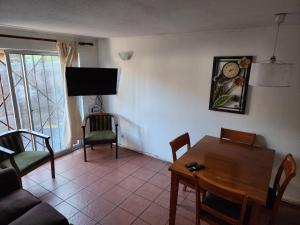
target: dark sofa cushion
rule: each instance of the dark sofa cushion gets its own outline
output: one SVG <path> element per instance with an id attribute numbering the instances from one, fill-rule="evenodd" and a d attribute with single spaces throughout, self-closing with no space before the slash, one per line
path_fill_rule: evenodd
<path id="1" fill-rule="evenodd" d="M 6 169 L 0 169 L 0 198 L 5 195 L 9 194 L 9 193 L 21 188 L 21 185 L 18 177 L 16 171 L 12 168 L 8 168 Z"/>
<path id="2" fill-rule="evenodd" d="M 41 202 L 41 201 L 30 193 L 22 189 L 21 189 L 14 191 L 7 195 L 0 198 L 0 225 L 4 225 L 8 224 L 14 220 L 22 215 L 30 209 Z"/>
<path id="3" fill-rule="evenodd" d="M 33 208 L 11 223 L 8 225 L 69 225 L 69 224 L 66 218 L 52 207 L 46 203 L 42 203 L 37 205 Z"/>

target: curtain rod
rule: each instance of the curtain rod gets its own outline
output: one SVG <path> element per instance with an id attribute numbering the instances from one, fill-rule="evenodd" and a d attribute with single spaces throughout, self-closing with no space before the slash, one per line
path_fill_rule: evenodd
<path id="1" fill-rule="evenodd" d="M 4 34 L 0 34 L 0 37 L 12 38 L 19 39 L 35 40 L 40 41 L 53 42 L 57 42 L 57 40 L 53 39 L 42 38 L 30 37 L 22 36 L 10 35 Z M 83 46 L 85 45 L 92 46 L 95 44 L 88 42 L 78 42 L 78 44 Z"/>

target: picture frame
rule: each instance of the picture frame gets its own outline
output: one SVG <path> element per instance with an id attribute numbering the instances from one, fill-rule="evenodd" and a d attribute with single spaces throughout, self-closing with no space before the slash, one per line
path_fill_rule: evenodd
<path id="1" fill-rule="evenodd" d="M 209 106 L 209 110 L 227 112 L 232 113 L 245 114 L 246 102 L 247 98 L 248 86 L 250 73 L 253 56 L 215 56 L 213 63 Z"/>

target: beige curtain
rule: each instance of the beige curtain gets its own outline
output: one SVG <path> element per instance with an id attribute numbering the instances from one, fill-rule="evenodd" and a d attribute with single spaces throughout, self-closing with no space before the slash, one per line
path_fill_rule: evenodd
<path id="1" fill-rule="evenodd" d="M 64 144 L 63 149 L 67 149 L 71 148 L 73 144 L 75 144 L 77 140 L 81 138 L 81 119 L 76 97 L 69 97 L 67 94 L 67 89 L 65 75 L 65 68 L 68 67 L 78 66 L 78 61 L 77 42 L 58 42 L 57 47 L 59 54 L 61 66 L 61 73 L 63 77 L 65 98 L 66 102 L 65 106 L 65 116 L 64 139 Z"/>

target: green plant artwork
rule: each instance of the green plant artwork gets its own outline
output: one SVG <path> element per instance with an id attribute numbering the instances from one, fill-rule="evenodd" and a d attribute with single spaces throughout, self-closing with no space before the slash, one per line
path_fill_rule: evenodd
<path id="1" fill-rule="evenodd" d="M 228 112 L 244 114 L 245 112 L 247 94 L 248 84 L 251 66 L 252 60 L 252 56 L 226 56 L 224 57 L 214 57 L 212 78 L 211 85 L 211 90 L 209 108 L 211 110 Z"/>

